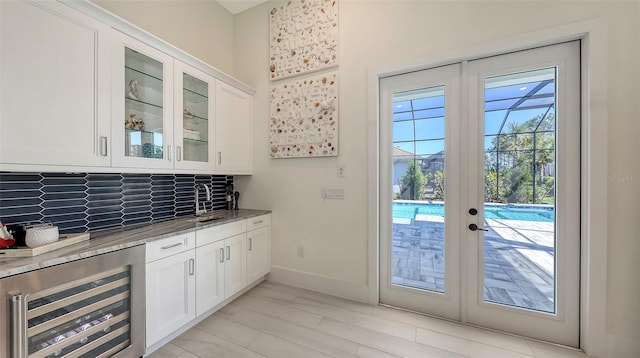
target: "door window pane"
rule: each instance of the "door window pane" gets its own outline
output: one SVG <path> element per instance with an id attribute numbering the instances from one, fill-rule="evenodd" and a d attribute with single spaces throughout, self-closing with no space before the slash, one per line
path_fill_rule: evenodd
<path id="1" fill-rule="evenodd" d="M 439 293 L 445 293 L 444 266 L 445 261 L 444 254 L 444 130 L 445 117 L 444 108 L 444 86 L 428 88 L 394 94 L 393 153 L 393 214 L 392 265 L 392 284 Z M 407 121 L 399 122 L 400 115 Z"/>
<path id="2" fill-rule="evenodd" d="M 444 139 L 444 117 L 435 117 L 437 118 L 424 119 L 415 121 L 416 133 L 416 139 Z"/>
<path id="3" fill-rule="evenodd" d="M 484 228 L 488 230 L 484 235 L 484 301 L 551 313 L 555 313 L 555 174 L 555 92 L 556 72 L 555 67 L 533 71 L 487 78 L 485 82 L 485 179 Z"/>

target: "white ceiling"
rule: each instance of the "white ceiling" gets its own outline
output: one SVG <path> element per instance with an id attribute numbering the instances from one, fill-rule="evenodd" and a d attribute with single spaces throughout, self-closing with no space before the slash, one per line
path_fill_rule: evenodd
<path id="1" fill-rule="evenodd" d="M 250 8 L 259 5 L 267 0 L 217 0 L 221 5 L 227 9 L 230 13 L 234 15 L 239 13 Z"/>

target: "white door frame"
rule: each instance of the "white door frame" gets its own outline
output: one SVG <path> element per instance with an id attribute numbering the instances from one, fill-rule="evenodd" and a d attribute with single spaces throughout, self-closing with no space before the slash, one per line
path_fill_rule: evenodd
<path id="1" fill-rule="evenodd" d="M 369 303 L 376 305 L 379 301 L 379 246 L 380 238 L 378 213 L 380 208 L 379 157 L 380 120 L 379 113 L 379 80 L 383 77 L 506 53 L 578 39 L 582 41 L 581 60 L 581 162 L 581 281 L 580 324 L 580 348 L 593 357 L 603 357 L 606 352 L 606 326 L 600 322 L 606 322 L 607 298 L 606 286 L 607 270 L 607 156 L 607 127 L 608 117 L 607 108 L 608 44 L 607 21 L 604 17 L 509 37 L 469 47 L 447 51 L 401 66 L 369 69 L 368 131 L 369 139 L 368 176 L 369 180 L 368 231 L 368 271 Z"/>

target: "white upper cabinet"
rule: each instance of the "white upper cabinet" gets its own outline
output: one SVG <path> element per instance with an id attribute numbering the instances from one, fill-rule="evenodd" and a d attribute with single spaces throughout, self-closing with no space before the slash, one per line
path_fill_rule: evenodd
<path id="1" fill-rule="evenodd" d="M 252 132 L 252 122 L 253 100 L 252 96 L 221 81 L 217 81 L 216 88 L 216 103 L 215 107 L 216 117 L 215 135 L 216 139 L 216 171 L 221 173 L 234 174 L 252 174 L 252 145 L 253 141 Z"/>
<path id="2" fill-rule="evenodd" d="M 38 165 L 38 169 L 64 170 L 72 165 L 92 168 L 110 165 L 109 131 L 110 99 L 110 27 L 58 2 L 42 2 L 0 1 L 0 99 L 0 170 L 30 169 L 20 165 Z"/>
<path id="3" fill-rule="evenodd" d="M 252 89 L 238 81 L 161 40 L 118 18 L 89 1 L 0 1 L 0 170 L 76 171 L 97 172 L 103 171 L 222 174 L 252 174 Z"/>
<path id="4" fill-rule="evenodd" d="M 215 167 L 214 127 L 215 113 L 214 105 L 215 99 L 215 78 L 203 72 L 176 60 L 174 64 L 175 79 L 174 100 L 174 134 L 176 150 L 175 155 L 175 169 L 195 169 L 201 171 L 212 171 Z"/>
<path id="5" fill-rule="evenodd" d="M 114 44 L 112 90 L 112 115 L 111 122 L 113 138 L 112 143 L 113 165 L 117 167 L 126 167 L 160 169 L 173 169 L 173 152 L 173 58 L 143 43 L 123 34 L 117 34 Z"/>

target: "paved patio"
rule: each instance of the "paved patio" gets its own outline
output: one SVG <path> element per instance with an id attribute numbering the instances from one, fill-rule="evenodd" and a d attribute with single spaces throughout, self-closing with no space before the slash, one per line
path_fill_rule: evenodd
<path id="1" fill-rule="evenodd" d="M 490 231 L 485 232 L 484 255 L 484 297 L 486 301 L 547 312 L 554 312 L 554 226 L 552 222 L 544 222 L 486 219 L 484 227 Z M 394 219 L 393 231 L 392 266 L 392 283 L 439 292 L 444 292 L 444 222 L 441 216 L 416 215 L 415 220 Z"/>

